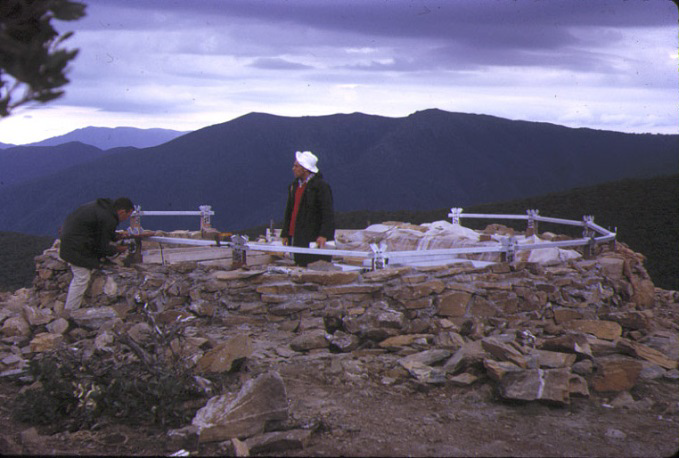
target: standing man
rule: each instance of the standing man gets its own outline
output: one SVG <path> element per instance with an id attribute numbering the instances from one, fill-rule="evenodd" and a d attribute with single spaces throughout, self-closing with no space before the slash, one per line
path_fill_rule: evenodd
<path id="1" fill-rule="evenodd" d="M 295 154 L 295 161 L 292 169 L 295 179 L 289 187 L 288 196 L 281 236 L 285 244 L 298 247 L 308 248 L 310 242 L 316 242 L 318 248 L 324 248 L 328 240 L 333 240 L 335 229 L 332 190 L 329 185 L 323 178 L 317 166 L 318 159 L 311 151 L 297 152 Z M 305 254 L 294 254 L 295 264 L 305 267 L 310 263 L 319 260 L 331 261 L 331 256 L 325 256 Z"/>
<path id="2" fill-rule="evenodd" d="M 74 310 L 79 308 L 88 285 L 93 270 L 101 266 L 102 258 L 124 252 L 128 247 L 120 245 L 113 245 L 112 242 L 124 238 L 116 233 L 117 224 L 128 219 L 134 210 L 134 206 L 130 198 L 122 197 L 113 201 L 107 198 L 100 198 L 95 201 L 84 204 L 68 215 L 61 229 L 60 257 L 70 265 L 73 275 L 68 292 L 65 309 Z"/>

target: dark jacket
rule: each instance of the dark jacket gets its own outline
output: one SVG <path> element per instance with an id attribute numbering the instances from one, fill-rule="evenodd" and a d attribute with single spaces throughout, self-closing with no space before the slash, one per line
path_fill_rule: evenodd
<path id="1" fill-rule="evenodd" d="M 83 205 L 68 215 L 61 229 L 60 257 L 65 261 L 74 265 L 91 269 L 100 267 L 100 258 L 114 255 L 117 251 L 111 243 L 116 237 L 116 228 L 119 222 L 117 214 L 113 208 L 111 199 L 100 198 L 95 201 Z"/>
<path id="2" fill-rule="evenodd" d="M 309 248 L 309 242 L 315 241 L 317 237 L 322 236 L 329 240 L 334 240 L 335 227 L 332 192 L 330 187 L 319 172 L 310 179 L 302 196 L 295 226 L 294 246 Z M 298 180 L 294 180 L 288 189 L 288 196 L 281 236 L 286 239 L 290 237 L 289 230 L 291 214 L 293 210 L 295 193 L 299 184 Z M 296 255 L 295 260 L 298 264 L 305 265 L 319 259 L 327 259 L 327 257 L 318 257 L 306 255 Z"/>

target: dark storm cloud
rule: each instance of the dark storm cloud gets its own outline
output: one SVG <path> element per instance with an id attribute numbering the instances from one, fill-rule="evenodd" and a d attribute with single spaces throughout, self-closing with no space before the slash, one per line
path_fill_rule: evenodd
<path id="1" fill-rule="evenodd" d="M 480 37 L 486 36 L 487 28 L 501 27 L 516 30 L 535 30 L 540 28 L 581 27 L 650 27 L 676 24 L 677 8 L 670 0 L 479 0 L 475 1 L 447 0 L 346 0 L 340 1 L 294 0 L 286 1 L 274 0 L 98 0 L 96 2 L 116 8 L 138 11 L 138 27 L 148 27 L 148 12 L 183 13 L 200 14 L 202 19 L 209 16 L 215 20 L 246 18 L 270 23 L 293 24 L 322 29 L 353 31 L 369 35 L 439 37 L 453 38 L 470 33 Z"/>
<path id="2" fill-rule="evenodd" d="M 481 1 L 421 0 L 352 0 L 336 1 L 300 0 L 195 0 L 190 2 L 169 0 L 99 0 L 111 8 L 126 12 L 112 17 L 124 17 L 125 27 L 146 29 L 174 27 L 178 29 L 200 26 L 222 29 L 224 34 L 244 24 L 263 24 L 267 27 L 242 37 L 243 42 L 258 43 L 260 54 L 251 66 L 264 69 L 293 70 L 302 68 L 276 55 L 307 46 L 389 48 L 396 63 L 380 62 L 353 64 L 356 69 L 376 71 L 413 68 L 416 63 L 426 68 L 468 68 L 477 66 L 540 65 L 572 69 L 605 68 L 594 53 L 581 60 L 576 55 L 575 49 L 614 46 L 620 38 L 619 34 L 605 32 L 605 28 L 669 26 L 677 22 L 676 6 L 668 0 L 488 0 Z M 269 28 L 290 32 L 284 41 L 267 40 Z M 212 53 L 243 53 L 223 45 L 213 47 Z M 92 21 L 94 27 L 101 27 L 101 18 Z"/>

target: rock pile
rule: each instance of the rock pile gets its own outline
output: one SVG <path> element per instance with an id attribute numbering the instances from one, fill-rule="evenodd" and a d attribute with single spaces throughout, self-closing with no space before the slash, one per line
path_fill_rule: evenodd
<path id="1" fill-rule="evenodd" d="M 271 424 L 284 423 L 288 416 L 284 386 L 274 370 L 288 359 L 325 357 L 338 358 L 330 373 L 345 380 L 368 378 L 382 384 L 418 383 L 424 386 L 493 384 L 500 399 L 523 402 L 538 401 L 565 406 L 574 397 L 589 397 L 592 392 L 623 395 L 638 384 L 655 378 L 678 382 L 679 338 L 679 293 L 655 288 L 643 266 L 643 256 L 618 243 L 615 247 L 601 246 L 593 259 L 571 256 L 566 261 L 497 263 L 479 269 L 470 262 L 430 267 L 392 267 L 370 272 L 303 269 L 286 266 L 261 266 L 233 270 L 192 262 L 169 265 L 136 264 L 129 268 L 117 263 L 95 274 L 82 309 L 64 311 L 64 301 L 71 275 L 67 265 L 58 258 L 56 245 L 36 258 L 37 273 L 33 287 L 0 297 L 0 377 L 26 377 L 28 362 L 37 355 L 80 341 L 94 354 L 110 354 L 116 337 L 122 334 L 143 347 L 145 333 L 154 332 L 141 318 L 140 304 L 146 304 L 158 323 L 179 325 L 183 339 L 168 344 L 190 361 L 196 374 L 232 371 L 236 361 L 246 359 L 253 372 L 262 376 L 245 384 L 241 393 L 216 395 L 196 416 L 192 425 L 174 435 L 196 434 L 200 441 L 227 441 L 235 451 L 260 446 L 271 452 L 272 443 L 302 447 L 310 433 L 302 428 L 281 428 L 272 439 Z M 341 356 L 354 352 L 372 357 L 378 363 L 359 369 Z M 631 405 L 644 401 L 620 397 Z"/>

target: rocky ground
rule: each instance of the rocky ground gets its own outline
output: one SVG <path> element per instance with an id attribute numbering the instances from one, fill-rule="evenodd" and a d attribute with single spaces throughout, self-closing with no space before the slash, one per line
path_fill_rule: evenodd
<path id="1" fill-rule="evenodd" d="M 462 265 L 427 268 L 393 268 L 362 274 L 344 272 L 206 268 L 197 265 L 114 267 L 95 278 L 83 309 L 64 311 L 63 301 L 70 274 L 53 249 L 37 259 L 38 272 L 33 288 L 0 296 L 0 454 L 14 455 L 337 456 L 673 456 L 679 449 L 679 293 L 654 288 L 642 265 L 643 257 L 622 246 L 599 250 L 597 259 L 576 259 L 544 265 L 529 262 L 478 267 Z"/>
<path id="2" fill-rule="evenodd" d="M 599 457 L 610 456 L 666 457 L 675 454 L 679 443 L 679 408 L 676 382 L 662 380 L 646 383 L 631 391 L 629 395 L 653 400 L 642 404 L 627 397 L 597 397 L 576 400 L 569 405 L 557 407 L 537 403 L 517 404 L 501 402 L 488 384 L 480 383 L 468 387 L 423 385 L 412 381 L 391 385 L 370 378 L 371 367 L 381 359 L 377 355 L 348 355 L 346 360 L 363 372 L 358 374 L 340 373 L 330 354 L 296 358 L 279 369 L 289 398 L 291 422 L 311 432 L 299 442 L 305 446 L 285 451 L 285 445 L 264 453 L 285 456 L 585 456 Z M 0 454 L 131 455 L 141 456 L 166 455 L 186 451 L 192 456 L 209 456 L 235 453 L 230 442 L 201 444 L 196 440 L 170 440 L 165 429 L 154 427 L 133 428 L 117 424 L 102 425 L 94 430 L 55 433 L 48 427 L 36 427 L 11 420 L 10 402 L 18 393 L 20 386 L 4 381 L 0 386 L 2 401 L 0 411 Z"/>

